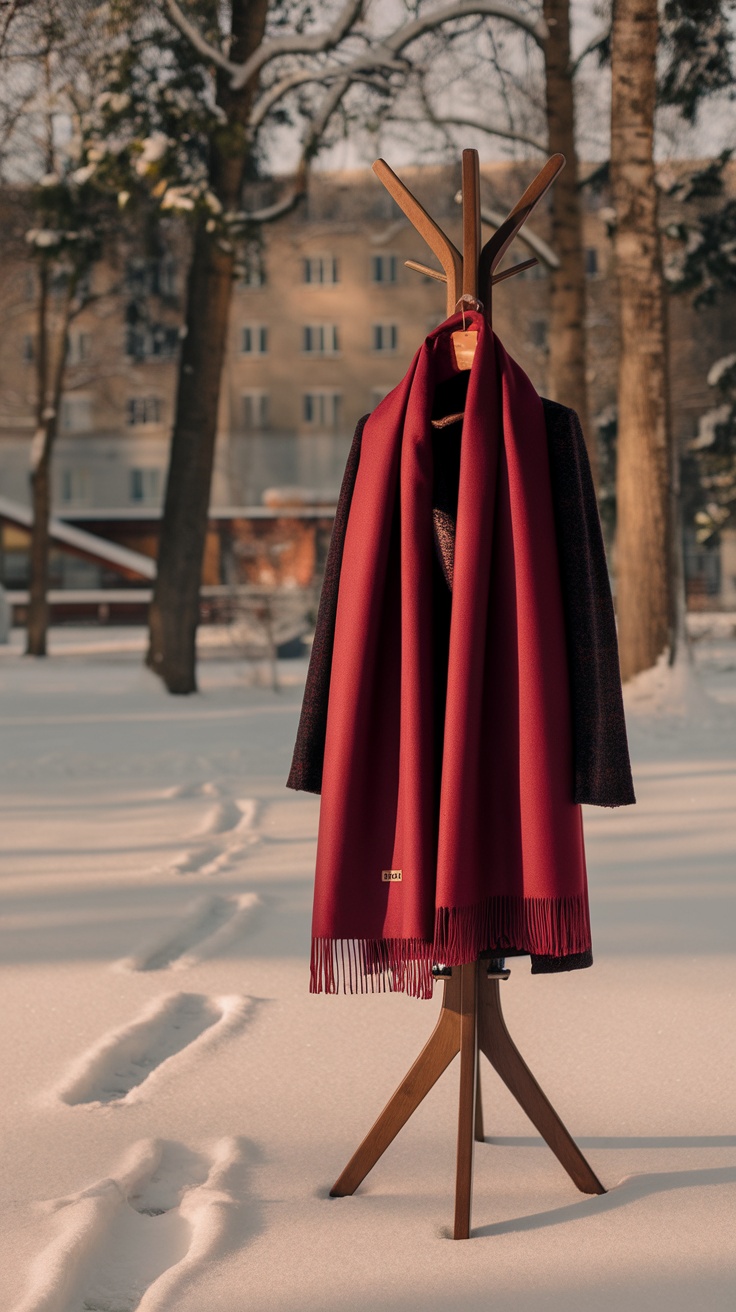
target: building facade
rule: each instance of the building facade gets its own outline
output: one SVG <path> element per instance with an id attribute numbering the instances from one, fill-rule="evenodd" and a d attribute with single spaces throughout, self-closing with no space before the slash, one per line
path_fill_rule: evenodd
<path id="1" fill-rule="evenodd" d="M 269 489 L 298 489 L 300 500 L 325 503 L 336 496 L 354 424 L 400 380 L 423 337 L 445 317 L 444 285 L 405 268 L 405 259 L 433 262 L 416 233 L 369 170 L 313 176 L 308 200 L 290 216 L 263 229 L 262 243 L 248 249 L 245 272 L 234 288 L 220 410 L 212 502 L 215 509 L 261 505 Z M 96 269 L 96 298 L 76 319 L 68 340 L 68 387 L 63 400 L 53 474 L 54 511 L 59 516 L 89 518 L 99 511 L 156 516 L 163 497 L 184 299 L 185 235 L 173 232 L 170 250 L 160 257 L 125 259 L 118 270 Z M 30 262 L 6 260 L 0 278 L 0 298 L 6 326 L 0 360 L 0 485 L 3 495 L 27 504 L 29 452 L 34 428 L 34 284 Z M 706 376 L 714 359 L 736 348 L 736 330 L 726 305 L 696 313 L 686 297 L 670 299 L 672 417 L 676 440 L 683 451 L 696 436 L 700 415 L 713 404 Z M 602 435 L 615 417 L 617 341 L 606 196 L 586 189 L 584 225 L 588 310 L 590 413 Z M 548 277 L 541 264 L 495 289 L 494 328 L 542 394 L 547 383 Z M 460 246 L 459 167 L 403 169 L 403 179 Z M 530 179 L 530 165 L 492 164 L 482 166 L 483 201 L 497 210 L 510 209 Z M 541 205 L 532 225 L 541 238 L 549 238 L 547 212 Z M 530 252 L 518 241 L 505 259 L 509 265 L 526 258 Z"/>

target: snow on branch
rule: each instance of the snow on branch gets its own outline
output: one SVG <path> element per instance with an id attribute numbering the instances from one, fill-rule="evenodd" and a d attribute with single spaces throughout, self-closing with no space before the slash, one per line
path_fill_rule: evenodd
<path id="1" fill-rule="evenodd" d="M 288 34 L 262 43 L 244 64 L 235 64 L 217 47 L 211 44 L 185 15 L 176 0 L 163 0 L 164 7 L 171 21 L 201 55 L 215 63 L 231 75 L 232 90 L 241 90 L 268 63 L 277 58 L 288 55 L 325 53 L 334 49 L 351 31 L 360 17 L 365 0 L 348 0 L 331 27 L 319 32 L 308 34 Z"/>
<path id="2" fill-rule="evenodd" d="M 290 79 L 298 74 L 288 75 L 267 92 L 269 107 L 301 81 L 318 81 L 373 71 L 405 69 L 406 65 L 401 59 L 403 50 L 421 37 L 453 21 L 467 17 L 493 17 L 510 23 L 530 36 L 541 48 L 549 32 L 543 19 L 529 19 L 510 5 L 494 0 L 451 0 L 395 28 L 383 39 L 372 40 L 366 31 L 362 35 L 370 42 L 364 54 L 345 65 L 315 66 L 313 74 L 292 83 Z M 365 0 L 348 0 L 331 26 L 319 32 L 307 34 L 290 33 L 262 43 L 244 64 L 236 65 L 217 47 L 211 44 L 185 15 L 176 0 L 160 0 L 170 20 L 199 53 L 230 73 L 232 90 L 242 90 L 265 65 L 284 56 L 325 54 L 338 48 L 345 38 L 355 34 Z"/>
<path id="3" fill-rule="evenodd" d="M 456 19 L 473 16 L 488 16 L 507 21 L 524 31 L 542 46 L 548 34 L 546 23 L 541 19 L 534 20 L 527 18 L 509 5 L 488 0 L 455 0 L 426 13 L 397 29 L 381 44 L 395 55 L 402 51 L 409 44 L 428 32 Z"/>
<path id="4" fill-rule="evenodd" d="M 195 25 L 185 15 L 175 0 L 163 0 L 164 7 L 171 22 L 190 43 L 197 52 L 229 73 L 233 79 L 238 75 L 241 66 L 234 63 L 227 58 L 223 52 L 204 38 Z"/>
<path id="5" fill-rule="evenodd" d="M 309 34 L 288 34 L 270 41 L 264 42 L 237 71 L 232 84 L 233 90 L 238 90 L 245 86 L 259 70 L 274 59 L 291 54 L 319 54 L 335 49 L 346 36 L 351 32 L 361 15 L 364 0 L 348 0 L 332 25 L 321 32 Z"/>

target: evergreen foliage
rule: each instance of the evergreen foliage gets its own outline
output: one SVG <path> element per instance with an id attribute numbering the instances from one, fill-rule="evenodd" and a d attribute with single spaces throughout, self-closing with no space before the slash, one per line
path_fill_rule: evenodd
<path id="1" fill-rule="evenodd" d="M 732 37 L 729 27 L 729 15 L 733 14 L 734 6 L 730 0 L 666 0 L 661 21 L 660 36 L 661 68 L 658 81 L 658 104 L 675 106 L 687 122 L 694 123 L 701 103 L 708 97 L 733 86 Z"/>

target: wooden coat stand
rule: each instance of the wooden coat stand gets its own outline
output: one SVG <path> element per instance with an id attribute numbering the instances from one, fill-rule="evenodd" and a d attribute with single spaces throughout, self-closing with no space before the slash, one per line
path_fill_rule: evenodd
<path id="1" fill-rule="evenodd" d="M 460 1053 L 460 1078 L 454 1228 L 454 1239 L 470 1238 L 474 1142 L 484 1140 L 480 1084 L 479 1051 L 484 1054 L 579 1189 L 586 1194 L 603 1194 L 603 1187 L 545 1095 L 511 1039 L 502 1014 L 499 983 L 510 975 L 494 961 L 481 961 L 454 967 L 435 965 L 433 974 L 444 981 L 444 995 L 438 1021 L 427 1043 L 330 1191 L 332 1196 L 351 1196 L 452 1061 Z M 464 150 L 462 160 L 463 255 L 459 251 L 385 162 L 377 159 L 372 169 L 442 264 L 443 273 L 411 260 L 408 267 L 446 282 L 448 316 L 463 304 L 483 309 L 490 323 L 492 285 L 537 262 L 533 259 L 497 275 L 496 267 L 517 233 L 563 167 L 564 155 L 552 156 L 491 239 L 481 249 L 479 166 L 478 151 Z"/>

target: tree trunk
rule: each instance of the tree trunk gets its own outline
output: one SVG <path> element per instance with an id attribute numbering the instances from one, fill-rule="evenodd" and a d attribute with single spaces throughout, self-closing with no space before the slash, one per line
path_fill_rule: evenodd
<path id="1" fill-rule="evenodd" d="M 51 273 L 45 261 L 39 268 L 39 297 L 37 317 L 36 355 L 37 398 L 36 405 L 36 430 L 31 451 L 31 480 L 32 520 L 30 550 L 30 577 L 26 643 L 26 655 L 41 657 L 47 655 L 47 635 L 49 619 L 48 593 L 49 524 L 51 505 L 51 458 L 58 427 L 58 413 L 62 392 L 70 305 L 75 283 L 70 285 L 60 323 L 52 341 L 49 320 L 51 305 L 49 286 Z"/>
<path id="2" fill-rule="evenodd" d="M 234 264 L 233 252 L 223 249 L 216 234 L 207 233 L 204 218 L 196 229 L 188 281 L 185 336 L 180 357 L 175 413 L 155 585 L 149 616 L 149 646 L 146 663 L 160 675 L 170 693 L 185 694 L 196 692 L 196 634 L 199 618 L 199 593 L 206 538 L 219 405 L 220 385 L 225 353 Z M 226 211 L 239 210 L 248 149 L 245 127 L 256 88 L 255 80 L 239 92 L 233 92 L 226 74 L 218 72 L 217 100 L 227 117 L 227 123 L 211 141 L 210 186 Z M 234 62 L 244 62 L 263 40 L 269 0 L 233 0 L 230 57 Z"/>
<path id="3" fill-rule="evenodd" d="M 49 611 L 47 598 L 48 584 L 49 530 L 50 506 L 50 461 L 51 451 L 46 426 L 38 428 L 34 442 L 43 443 L 41 455 L 31 472 L 31 486 L 33 519 L 31 532 L 30 553 L 30 580 L 26 640 L 26 655 L 39 657 L 47 655 L 47 634 L 49 619 Z"/>
<path id="4" fill-rule="evenodd" d="M 670 629 L 671 483 L 664 292 L 653 151 L 658 27 L 657 0 L 614 0 L 612 42 L 612 136 L 611 173 L 616 222 L 614 241 L 620 332 L 618 409 L 616 566 L 620 656 L 623 680 L 653 665 L 667 646 Z"/>
<path id="5" fill-rule="evenodd" d="M 581 197 L 578 188 L 578 162 L 575 138 L 574 89 L 570 55 L 570 0 L 544 0 L 543 13 L 550 32 L 545 44 L 546 103 L 549 153 L 561 152 L 566 158 L 566 167 L 557 179 L 551 193 L 551 243 L 559 260 L 559 268 L 550 270 L 550 306 L 547 392 L 550 398 L 571 407 L 577 412 L 585 438 L 595 481 L 598 477 L 598 457 L 596 436 L 590 424 L 587 390 L 586 291 Z"/>
<path id="6" fill-rule="evenodd" d="M 224 359 L 234 259 L 216 245 L 205 231 L 203 221 L 196 231 L 189 274 L 186 317 L 187 327 L 179 368 L 175 418 L 170 455 L 155 587 L 149 616 L 150 642 L 147 663 L 160 675 L 170 692 L 184 694 L 196 691 L 196 634 L 199 618 L 199 592 L 206 539 L 210 493 L 216 437 L 220 381 Z"/>

